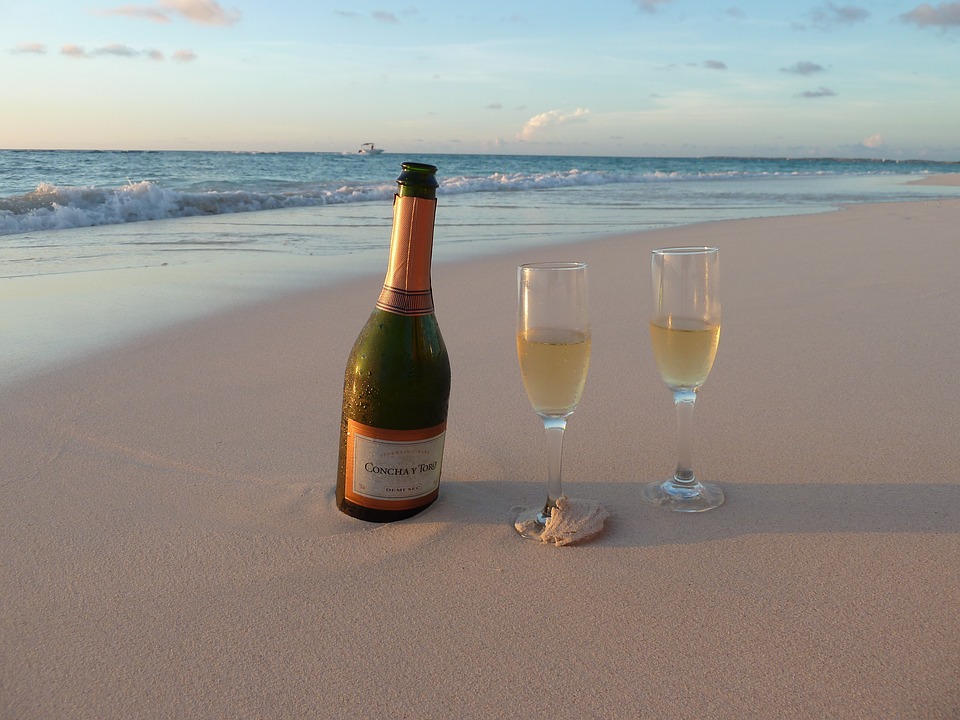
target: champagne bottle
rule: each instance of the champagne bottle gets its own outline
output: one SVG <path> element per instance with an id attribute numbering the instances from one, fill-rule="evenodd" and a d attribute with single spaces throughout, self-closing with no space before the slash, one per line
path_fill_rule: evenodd
<path id="1" fill-rule="evenodd" d="M 449 359 L 434 312 L 431 279 L 431 266 L 437 186 L 435 166 L 405 161 L 398 179 L 387 272 L 377 304 L 358 336 L 348 358 L 344 382 L 336 498 L 339 510 L 366 521 L 385 522 L 408 518 L 429 506 L 438 496 L 450 385 Z"/>

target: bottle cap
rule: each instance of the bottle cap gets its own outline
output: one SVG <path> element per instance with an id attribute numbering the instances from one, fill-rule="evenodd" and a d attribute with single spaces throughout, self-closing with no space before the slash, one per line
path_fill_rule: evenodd
<path id="1" fill-rule="evenodd" d="M 402 163 L 402 171 L 397 180 L 400 190 L 399 195 L 404 196 L 413 196 L 434 199 L 439 184 L 435 176 L 438 167 L 428 164 L 407 161 Z"/>

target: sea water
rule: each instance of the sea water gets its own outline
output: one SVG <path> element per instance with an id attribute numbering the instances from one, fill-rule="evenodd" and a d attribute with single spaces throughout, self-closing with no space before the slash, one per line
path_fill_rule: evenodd
<path id="1" fill-rule="evenodd" d="M 909 181 L 931 174 L 960 172 L 960 163 L 832 159 L 552 157 L 542 156 L 293 153 L 0 151 L 0 384 L 165 324 L 264 297 L 281 287 L 318 285 L 354 274 L 381 272 L 389 237 L 395 180 L 405 159 L 438 165 L 440 205 L 435 236 L 435 262 L 609 235 L 714 220 L 821 212 L 848 204 L 960 196 L 960 188 L 910 185 Z"/>
<path id="2" fill-rule="evenodd" d="M 389 237 L 382 232 L 403 159 L 437 164 L 443 210 L 438 216 L 436 243 L 474 244 L 479 252 L 487 242 L 507 239 L 517 246 L 711 220 L 825 211 L 841 204 L 940 197 L 956 192 L 949 189 L 909 185 L 905 181 L 933 173 L 960 172 L 960 163 L 828 159 L 560 157 L 487 155 L 430 155 L 305 153 L 0 151 L 0 257 L 4 261 L 1 276 L 66 272 L 147 263 L 192 252 L 264 252 L 321 256 L 353 254 L 385 245 Z M 272 213 L 258 221 L 270 229 L 257 236 L 230 232 L 229 215 L 309 208 L 309 213 Z M 177 224 L 151 225 L 150 221 L 219 216 L 208 232 L 178 233 Z M 35 236 L 38 231 L 126 225 L 122 232 Z"/>

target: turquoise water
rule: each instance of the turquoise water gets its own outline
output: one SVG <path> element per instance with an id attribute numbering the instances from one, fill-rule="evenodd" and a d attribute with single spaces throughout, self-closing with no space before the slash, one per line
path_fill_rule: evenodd
<path id="1" fill-rule="evenodd" d="M 740 212 L 828 202 L 834 193 L 844 202 L 868 201 L 879 186 L 873 183 L 850 184 L 795 182 L 806 180 L 871 180 L 895 177 L 919 177 L 931 173 L 960 172 L 960 163 L 900 162 L 824 159 L 706 158 L 609 158 L 479 155 L 364 156 L 323 153 L 297 153 L 0 151 L 0 235 L 46 230 L 242 212 L 376 202 L 391 199 L 401 160 L 410 158 L 438 165 L 442 196 L 483 196 L 483 205 L 540 203 L 533 195 L 549 190 L 577 189 L 581 204 L 603 203 L 610 209 L 636 208 L 655 212 L 682 208 L 690 212 L 727 206 Z"/>
<path id="2" fill-rule="evenodd" d="M 722 219 L 820 212 L 845 204 L 960 196 L 960 189 L 906 184 L 931 173 L 960 172 L 960 163 L 900 162 L 830 159 L 702 158 L 609 158 L 476 155 L 365 155 L 325 153 L 0 151 L 0 255 L 5 261 L 2 277 L 83 271 L 184 261 L 188 253 L 265 253 L 327 257 L 355 255 L 385 247 L 389 236 L 390 204 L 402 160 L 412 159 L 437 164 L 441 183 L 436 242 L 484 252 L 486 247 L 513 247 Z M 184 218 L 217 218 L 206 224 L 165 222 Z M 68 233 L 86 226 L 104 228 L 100 233 Z M 262 225 L 262 233 L 248 232 L 250 224 Z"/>

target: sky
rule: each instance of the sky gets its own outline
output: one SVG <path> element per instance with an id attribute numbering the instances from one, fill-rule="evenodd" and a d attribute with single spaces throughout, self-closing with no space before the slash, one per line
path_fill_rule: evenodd
<path id="1" fill-rule="evenodd" d="M 353 151 L 363 142 L 374 142 L 392 152 L 427 152 L 642 156 L 829 156 L 960 161 L 960 2 L 875 1 L 665 0 L 485 0 L 0 0 L 0 148 L 286 151 Z"/>

